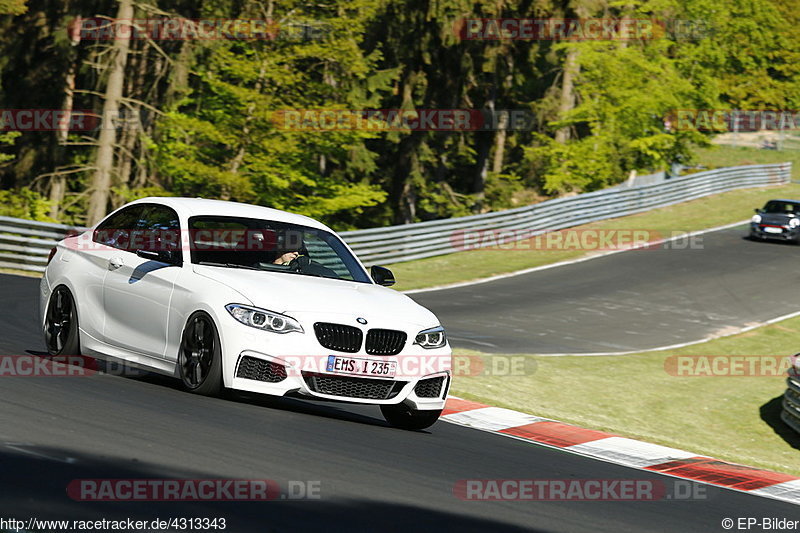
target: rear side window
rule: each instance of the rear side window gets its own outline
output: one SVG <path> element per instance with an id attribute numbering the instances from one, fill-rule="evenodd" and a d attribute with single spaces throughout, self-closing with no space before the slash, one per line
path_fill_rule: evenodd
<path id="1" fill-rule="evenodd" d="M 146 206 L 143 204 L 138 204 L 123 209 L 110 217 L 100 224 L 93 233 L 93 242 L 123 250 L 129 250 L 130 234 L 137 229 L 142 214 Z"/>
<path id="2" fill-rule="evenodd" d="M 124 209 L 113 215 L 97 227 L 92 238 L 95 242 L 133 253 L 139 250 L 167 250 L 180 251 L 180 228 L 178 215 L 174 210 L 166 206 L 151 204 L 137 204 Z"/>

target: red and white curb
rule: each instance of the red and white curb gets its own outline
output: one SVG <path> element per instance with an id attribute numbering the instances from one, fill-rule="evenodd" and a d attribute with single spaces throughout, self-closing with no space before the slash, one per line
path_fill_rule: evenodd
<path id="1" fill-rule="evenodd" d="M 613 463 L 736 490 L 789 502 L 800 505 L 800 478 L 790 475 L 726 462 L 676 449 L 626 438 L 599 431 L 587 429 L 508 409 L 490 406 L 450 396 L 440 419 L 447 422 L 561 449 L 571 452 Z"/>

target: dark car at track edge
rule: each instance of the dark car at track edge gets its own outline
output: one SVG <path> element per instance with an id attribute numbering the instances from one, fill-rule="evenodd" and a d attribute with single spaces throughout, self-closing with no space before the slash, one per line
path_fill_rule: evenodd
<path id="1" fill-rule="evenodd" d="M 800 244 L 800 200 L 774 199 L 767 202 L 764 207 L 755 209 L 756 214 L 751 219 L 749 237 L 753 239 L 764 240 L 770 239 L 794 242 Z"/>

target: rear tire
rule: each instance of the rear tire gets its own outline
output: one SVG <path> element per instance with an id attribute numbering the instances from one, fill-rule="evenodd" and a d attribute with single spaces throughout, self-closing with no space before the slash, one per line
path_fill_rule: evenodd
<path id="1" fill-rule="evenodd" d="M 411 430 L 420 430 L 425 429 L 433 425 L 440 417 L 442 410 L 415 410 L 401 403 L 396 405 L 380 405 L 381 411 L 384 417 L 389 424 L 400 429 Z"/>
<path id="2" fill-rule="evenodd" d="M 189 318 L 183 332 L 178 359 L 178 372 L 185 390 L 192 393 L 207 396 L 218 396 L 222 390 L 222 353 L 220 339 L 212 318 L 203 312 L 196 312 Z"/>
<path id="3" fill-rule="evenodd" d="M 50 356 L 61 356 L 80 355 L 80 343 L 77 313 L 74 300 L 68 288 L 62 285 L 56 288 L 51 295 L 48 304 L 43 327 L 45 342 Z"/>

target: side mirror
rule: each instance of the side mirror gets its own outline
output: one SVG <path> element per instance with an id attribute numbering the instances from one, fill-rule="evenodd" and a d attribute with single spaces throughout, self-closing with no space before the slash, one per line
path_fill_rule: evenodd
<path id="1" fill-rule="evenodd" d="M 757 208 L 755 208 L 754 211 L 756 214 L 760 214 L 761 213 L 761 209 Z"/>
<path id="2" fill-rule="evenodd" d="M 384 286 L 390 286 L 395 284 L 395 279 L 393 273 L 387 268 L 376 265 L 372 266 L 370 271 L 371 277 L 377 284 Z"/>
<path id="3" fill-rule="evenodd" d="M 182 263 L 178 251 L 172 250 L 159 250 L 155 251 L 149 250 L 143 250 L 141 249 L 136 251 L 136 255 L 144 259 L 156 261 L 176 266 L 180 266 Z"/>

